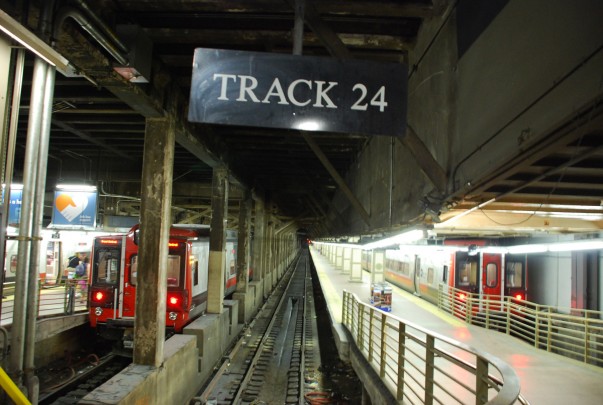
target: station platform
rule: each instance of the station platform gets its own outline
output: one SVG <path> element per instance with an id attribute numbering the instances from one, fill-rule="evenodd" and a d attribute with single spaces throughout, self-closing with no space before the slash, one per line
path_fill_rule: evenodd
<path id="1" fill-rule="evenodd" d="M 603 369 L 538 349 L 519 339 L 499 332 L 467 324 L 414 295 L 392 285 L 392 314 L 396 316 L 495 356 L 507 363 L 514 369 L 520 379 L 521 393 L 531 405 L 546 404 L 600 404 L 603 397 Z M 350 276 L 334 266 L 311 245 L 310 251 L 333 322 L 341 323 L 344 290 L 355 294 L 367 304 L 370 299 L 370 273 L 363 272 L 362 281 L 350 281 Z"/>

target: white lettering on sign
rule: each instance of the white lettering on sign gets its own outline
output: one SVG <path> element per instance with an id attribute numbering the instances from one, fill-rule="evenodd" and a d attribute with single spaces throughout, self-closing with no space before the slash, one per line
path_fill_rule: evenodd
<path id="1" fill-rule="evenodd" d="M 228 94 L 229 85 L 238 86 L 238 96 L 234 101 L 243 102 L 263 103 L 269 104 L 275 100 L 277 104 L 286 105 L 292 104 L 296 106 L 303 107 L 312 103 L 312 107 L 337 109 L 338 107 L 328 93 L 337 86 L 339 82 L 299 79 L 295 80 L 285 89 L 278 78 L 274 79 L 268 90 L 261 100 L 257 93 L 258 81 L 254 76 L 216 73 L 212 76 L 214 81 L 220 81 L 220 95 L 217 100 L 230 101 Z M 381 87 L 367 104 L 365 100 L 368 93 L 367 87 L 361 83 L 357 83 L 352 87 L 353 92 L 359 91 L 360 95 L 350 109 L 361 111 L 366 111 L 369 106 L 378 107 L 380 112 L 384 112 L 388 104 L 385 97 L 385 85 Z M 312 93 L 305 99 L 296 99 L 295 92 L 298 87 L 307 87 Z"/>

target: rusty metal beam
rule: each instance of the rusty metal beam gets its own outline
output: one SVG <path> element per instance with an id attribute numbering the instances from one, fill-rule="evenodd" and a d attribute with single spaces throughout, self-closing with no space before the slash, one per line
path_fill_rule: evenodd
<path id="1" fill-rule="evenodd" d="M 415 158 L 416 162 L 440 193 L 444 194 L 446 191 L 447 181 L 447 177 L 445 172 L 422 141 L 411 127 L 407 125 L 407 130 L 405 135 L 400 137 L 399 138 L 407 149 L 412 153 Z"/>
<path id="2" fill-rule="evenodd" d="M 361 216 L 366 224 L 370 226 L 370 217 L 360 202 L 352 192 L 343 179 L 335 169 L 311 136 L 305 133 L 302 133 L 303 137 L 319 159 L 323 165 L 331 175 L 356 210 Z"/>

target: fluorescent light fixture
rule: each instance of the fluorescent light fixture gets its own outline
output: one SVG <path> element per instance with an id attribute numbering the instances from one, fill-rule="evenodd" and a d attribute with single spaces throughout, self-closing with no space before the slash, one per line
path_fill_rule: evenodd
<path id="1" fill-rule="evenodd" d="M 304 120 L 299 122 L 294 125 L 296 129 L 308 131 L 320 131 L 323 127 L 322 123 L 316 120 Z"/>
<path id="2" fill-rule="evenodd" d="M 546 244 L 532 244 L 511 246 L 507 248 L 507 252 L 511 254 L 524 253 L 532 253 L 555 252 L 569 251 L 590 250 L 596 250 L 603 249 L 603 240 L 598 239 L 596 240 L 584 240 L 561 242 Z"/>
<path id="3" fill-rule="evenodd" d="M 599 240 L 581 240 L 577 241 L 549 244 L 549 251 L 555 252 L 558 251 L 565 251 L 588 250 L 594 250 L 603 249 L 603 241 Z"/>
<path id="4" fill-rule="evenodd" d="M 0 9 L 0 30 L 2 31 L 51 65 L 56 67 L 63 75 L 72 77 L 76 75 L 73 66 L 71 66 L 68 60 L 34 34 L 5 12 Z"/>
<path id="5" fill-rule="evenodd" d="M 97 190 L 97 188 L 98 187 L 89 185 L 83 184 L 60 184 L 55 186 L 57 190 L 72 191 L 83 191 L 92 192 Z"/>
<path id="6" fill-rule="evenodd" d="M 394 245 L 406 244 L 418 241 L 424 237 L 424 230 L 411 230 L 394 236 L 377 241 L 366 244 L 361 246 L 363 250 L 368 250 L 387 247 Z"/>
<path id="7" fill-rule="evenodd" d="M 10 186 L 11 190 L 21 190 L 23 189 L 23 185 L 21 184 L 11 184 Z M 6 187 L 6 185 L 4 184 L 2 184 L 2 188 L 5 189 Z"/>
<path id="8" fill-rule="evenodd" d="M 548 251 L 548 244 L 525 244 L 527 245 L 522 245 L 510 246 L 508 249 L 508 253 L 514 254 L 529 253 L 540 253 Z"/>

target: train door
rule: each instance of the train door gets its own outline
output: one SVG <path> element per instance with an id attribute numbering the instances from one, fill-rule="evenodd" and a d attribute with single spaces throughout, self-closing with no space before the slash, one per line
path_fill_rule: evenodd
<path id="1" fill-rule="evenodd" d="M 420 290 L 421 282 L 421 259 L 418 255 L 414 255 L 414 289 L 415 293 L 419 296 L 421 296 L 421 288 Z"/>
<path id="2" fill-rule="evenodd" d="M 479 271 L 479 255 L 470 255 L 469 252 L 463 251 L 457 251 L 455 254 L 455 274 L 454 287 L 472 294 L 479 293 L 480 272 Z"/>
<path id="3" fill-rule="evenodd" d="M 527 255 L 523 254 L 507 254 L 505 260 L 505 277 L 504 284 L 505 282 L 504 292 L 506 296 L 512 297 L 519 301 L 527 299 Z"/>
<path id="4" fill-rule="evenodd" d="M 481 291 L 483 295 L 500 297 L 502 295 L 501 280 L 501 273 L 502 265 L 501 267 L 502 254 L 482 253 L 482 274 L 483 272 Z"/>
<path id="5" fill-rule="evenodd" d="M 236 261 L 237 251 L 236 253 L 237 246 L 236 233 L 232 231 L 228 231 L 226 244 L 225 247 L 225 260 L 224 264 L 225 286 L 225 291 L 224 289 L 225 296 L 235 291 L 237 279 L 236 278 L 237 274 Z"/>
<path id="6" fill-rule="evenodd" d="M 482 267 L 481 271 L 482 275 L 481 280 L 480 303 L 480 311 L 487 309 L 490 310 L 500 310 L 500 300 L 503 299 L 502 282 L 502 254 L 484 253 L 482 255 Z"/>

